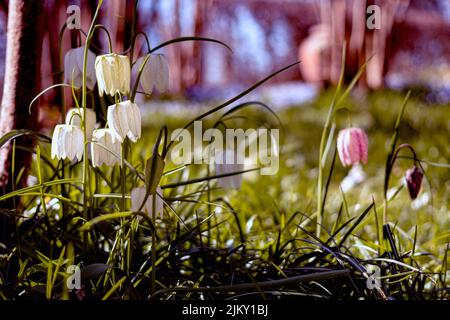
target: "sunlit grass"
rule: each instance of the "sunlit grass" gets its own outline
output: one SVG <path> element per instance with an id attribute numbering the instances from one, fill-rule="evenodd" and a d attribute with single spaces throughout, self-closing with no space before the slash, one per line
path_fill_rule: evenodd
<path id="1" fill-rule="evenodd" d="M 315 238 L 316 223 L 315 219 L 318 147 L 324 120 L 333 92 L 325 92 L 314 102 L 280 111 L 278 115 L 282 121 L 280 167 L 278 175 L 262 176 L 255 172 L 246 173 L 242 190 L 224 191 L 216 188 L 214 181 L 204 182 L 163 189 L 166 205 L 164 218 L 157 221 L 157 244 L 156 275 L 158 294 L 152 296 L 150 290 L 151 263 L 150 258 L 152 221 L 120 210 L 120 173 L 117 167 L 91 173 L 91 189 L 94 195 L 87 225 L 82 218 L 82 205 L 70 199 L 81 199 L 80 183 L 76 178 L 82 167 L 73 163 L 66 176 L 72 184 L 66 197 L 60 196 L 60 185 L 36 187 L 23 197 L 17 212 L 23 216 L 18 225 L 21 241 L 1 261 L 1 270 L 10 265 L 12 256 L 21 267 L 12 267 L 17 273 L 17 284 L 10 289 L 1 289 L 2 297 L 16 297 L 23 291 L 28 295 L 40 295 L 39 288 L 44 287 L 43 295 L 49 297 L 64 297 L 64 268 L 74 262 L 84 267 L 83 293 L 92 298 L 210 298 L 240 296 L 241 292 L 258 297 L 269 298 L 286 294 L 312 298 L 384 298 L 389 295 L 398 298 L 446 298 L 449 280 L 445 278 L 450 227 L 448 201 L 449 189 L 448 148 L 449 106 L 429 106 L 413 95 L 409 102 L 400 128 L 399 143 L 407 142 L 415 148 L 418 157 L 433 164 L 423 163 L 428 181 L 424 184 L 419 199 L 412 203 L 405 188 L 401 188 L 389 205 L 389 216 L 401 262 L 376 259 L 392 259 L 384 253 L 389 250 L 381 240 L 383 197 L 384 167 L 395 120 L 404 97 L 401 93 L 385 92 L 371 93 L 365 98 L 350 98 L 342 105 L 352 111 L 341 110 L 336 117 L 336 131 L 351 124 L 365 128 L 369 137 L 369 163 L 363 167 L 368 179 L 349 191 L 342 192 L 338 186 L 348 171 L 337 159 L 328 190 L 321 239 Z M 199 114 L 199 110 L 187 110 L 181 116 L 171 112 L 152 111 L 152 102 L 144 106 L 149 116 L 144 120 L 143 137 L 133 146 L 128 162 L 143 174 L 145 161 L 151 156 L 154 143 L 163 122 L 171 132 Z M 248 108 L 226 124 L 231 127 L 280 126 L 273 115 L 258 108 Z M 168 164 L 161 182 L 162 186 L 209 175 L 205 165 L 189 166 L 177 171 L 175 166 Z M 383 293 L 366 290 L 365 267 L 375 263 L 383 268 Z M 41 178 L 43 182 L 54 180 L 58 162 L 45 158 L 49 153 L 49 144 L 41 143 Z M 391 177 L 390 189 L 397 190 L 402 184 L 405 170 L 412 165 L 407 159 L 397 161 Z M 128 170 L 127 191 L 139 182 L 136 171 Z M 83 252 L 79 227 L 88 232 L 88 252 Z M 215 287 L 214 291 L 191 289 L 195 287 Z M 38 176 L 36 160 L 32 168 L 32 175 Z M 388 282 L 403 279 L 400 286 Z M 42 211 L 41 198 L 48 202 Z M 177 294 L 167 287 L 179 287 Z M 395 273 L 391 269 L 397 262 L 399 266 Z M 213 119 L 205 122 L 205 127 L 214 123 Z M 274 279 L 286 279 L 281 285 Z M 334 270 L 339 273 L 322 274 Z"/>

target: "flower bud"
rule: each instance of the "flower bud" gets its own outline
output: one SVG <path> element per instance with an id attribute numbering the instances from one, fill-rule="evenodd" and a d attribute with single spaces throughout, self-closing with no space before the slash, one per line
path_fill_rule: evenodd
<path id="1" fill-rule="evenodd" d="M 95 70 L 98 83 L 99 95 L 103 97 L 103 92 L 113 97 L 116 93 L 127 94 L 130 92 L 130 65 L 129 58 L 126 56 L 112 53 L 99 56 L 95 59 Z"/>
<path id="2" fill-rule="evenodd" d="M 82 85 L 82 81 L 84 57 L 84 51 L 86 47 L 82 46 L 77 48 L 71 49 L 66 53 L 64 60 L 64 82 L 67 84 L 72 85 L 78 90 Z M 88 49 L 87 61 L 86 76 L 86 87 L 91 91 L 94 87 L 96 82 L 95 69 L 95 61 L 96 57 L 94 53 Z"/>
<path id="3" fill-rule="evenodd" d="M 363 163 L 367 163 L 368 157 L 368 138 L 366 134 L 362 129 L 358 128 L 348 128 L 340 131 L 338 135 L 337 144 L 338 154 L 343 166 L 347 166 L 356 164 L 361 162 Z"/>
<path id="4" fill-rule="evenodd" d="M 121 143 L 118 137 L 115 132 L 111 129 L 98 129 L 93 131 L 93 137 L 91 145 L 91 149 L 92 165 L 95 167 L 102 166 L 100 165 L 105 164 L 108 166 L 112 166 L 119 162 L 117 155 L 120 155 L 121 147 Z"/>
<path id="5" fill-rule="evenodd" d="M 405 178 L 407 186 L 411 199 L 416 199 L 418 194 L 420 191 L 422 182 L 423 174 L 421 170 L 416 166 L 414 166 L 414 167 L 407 170 L 405 176 Z"/>
<path id="6" fill-rule="evenodd" d="M 136 104 L 128 100 L 117 104 L 109 106 L 107 112 L 107 120 L 109 127 L 115 131 L 121 141 L 127 136 L 132 142 L 136 142 L 140 138 L 141 134 L 141 116 L 139 108 Z"/>
<path id="7" fill-rule="evenodd" d="M 52 135 L 51 155 L 52 159 L 57 158 L 58 160 L 63 159 L 67 159 L 72 160 L 76 157 L 78 161 L 82 159 L 83 154 L 84 150 L 84 136 L 82 130 L 78 127 L 74 125 L 62 124 L 64 125 L 57 125 L 54 130 L 53 137 Z"/>

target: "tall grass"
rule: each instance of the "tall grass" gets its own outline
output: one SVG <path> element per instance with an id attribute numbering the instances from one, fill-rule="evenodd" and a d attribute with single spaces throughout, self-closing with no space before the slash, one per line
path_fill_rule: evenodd
<path id="1" fill-rule="evenodd" d="M 0 299 L 36 298 L 47 299 L 236 299 L 249 297 L 267 299 L 448 299 L 447 263 L 449 246 L 447 137 L 441 133 L 448 125 L 448 109 L 442 106 L 426 107 L 413 97 L 404 113 L 407 99 L 391 93 L 374 94 L 362 102 L 348 98 L 363 69 L 347 87 L 341 82 L 333 92 L 325 92 L 315 103 L 283 111 L 278 116 L 262 101 L 233 104 L 281 72 L 298 64 L 294 63 L 273 73 L 218 106 L 193 111 L 188 122 L 182 117 L 154 113 L 146 124 L 143 139 L 131 148 L 125 145 L 120 156 L 121 167 L 92 167 L 87 156 L 82 162 L 56 161 L 48 158 L 50 137 L 28 130 L 17 130 L 0 138 L 0 146 L 26 134 L 40 140 L 36 150 L 27 150 L 35 155 L 32 171 L 37 178 L 36 184 L 0 196 L 0 203 L 11 198 L 16 202 L 13 210 L 0 209 L 0 213 L 13 221 L 12 241 L 0 245 Z M 169 132 L 177 128 L 189 129 L 196 120 L 202 120 L 205 127 L 220 127 L 218 123 L 244 128 L 261 123 L 269 127 L 283 123 L 284 135 L 280 156 L 281 169 L 276 176 L 263 177 L 254 168 L 235 173 L 244 175 L 245 182 L 241 190 L 224 191 L 215 186 L 219 176 L 212 175 L 207 165 L 190 165 L 176 166 L 167 159 L 174 142 L 168 140 Z M 371 144 L 369 165 L 365 168 L 368 178 L 350 192 L 342 189 L 340 182 L 346 173 L 336 159 L 334 132 L 349 118 L 368 129 Z M 431 198 L 413 209 L 400 180 L 409 157 L 399 152 L 395 166 L 392 160 L 399 141 L 413 145 L 430 184 L 423 187 L 422 194 Z M 140 212 L 130 212 L 130 190 L 140 184 L 146 185 L 146 198 L 155 194 L 157 186 L 161 186 L 165 205 L 163 219 Z M 72 275 L 67 268 L 72 265 L 80 266 L 82 289 L 69 290 L 66 283 Z M 198 37 L 181 37 L 150 48 L 150 52 L 183 41 L 209 41 L 228 47 L 217 40 Z M 85 75 L 80 104 L 85 113 L 87 95 Z M 372 266 L 378 267 L 379 286 L 372 287 Z M 97 26 L 94 19 L 86 38 L 88 42 Z M 428 118 L 417 119 L 425 107 Z M 136 84 L 131 95 L 133 101 L 138 92 Z M 59 84 L 46 89 L 42 94 L 54 88 L 67 86 Z M 22 170 L 13 166 L 14 176 Z M 139 33 L 134 30 L 132 44 Z M 85 132 L 85 156 L 88 143 Z"/>

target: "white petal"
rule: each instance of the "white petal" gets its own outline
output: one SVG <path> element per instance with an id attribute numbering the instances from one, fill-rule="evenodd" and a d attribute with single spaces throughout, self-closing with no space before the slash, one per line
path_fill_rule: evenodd
<path id="1" fill-rule="evenodd" d="M 64 60 L 64 82 L 70 85 L 72 84 L 72 80 L 73 80 L 75 88 L 79 88 L 79 86 L 77 86 L 77 82 L 78 82 L 76 78 L 79 72 L 78 73 L 78 68 L 76 62 L 75 51 L 72 49 L 66 53 Z"/>
<path id="2" fill-rule="evenodd" d="M 152 76 L 150 68 L 150 59 L 152 58 L 149 58 L 146 63 L 142 71 L 139 81 L 140 86 L 143 91 L 147 94 L 151 94 L 153 90 L 154 84 L 152 80 Z M 136 62 L 133 67 L 135 70 L 136 77 L 138 76 L 139 70 L 142 66 L 147 56 L 147 55 L 139 58 Z"/>
<path id="3" fill-rule="evenodd" d="M 156 214 L 159 214 L 162 219 L 163 217 L 163 213 L 164 202 L 162 198 L 161 197 L 163 196 L 163 192 L 161 188 L 161 187 L 158 186 L 156 192 L 156 198 L 157 196 L 156 205 Z"/>
<path id="4" fill-rule="evenodd" d="M 103 94 L 106 89 L 105 86 L 105 82 L 103 76 L 102 57 L 103 56 L 98 56 L 95 60 L 95 72 L 98 84 L 98 88 L 100 97 L 103 97 Z"/>
<path id="5" fill-rule="evenodd" d="M 125 136 L 119 120 L 118 113 L 118 106 L 120 105 L 112 105 L 108 107 L 107 114 L 107 121 L 109 125 L 110 128 L 114 130 L 118 137 L 119 137 L 122 141 Z"/>
<path id="6" fill-rule="evenodd" d="M 59 149 L 61 137 L 61 129 L 62 129 L 61 125 L 57 125 L 54 130 L 52 138 L 51 153 L 51 158 L 53 159 L 56 157 L 59 161 L 60 157 Z"/>
<path id="7" fill-rule="evenodd" d="M 123 139 L 128 135 L 129 131 L 129 123 L 128 119 L 130 116 L 130 108 L 128 108 L 126 103 L 123 102 L 118 104 L 116 109 L 117 119 L 116 119 L 121 129 L 121 136 Z"/>
<path id="8" fill-rule="evenodd" d="M 88 140 L 91 140 L 92 137 L 92 133 L 95 127 L 97 120 L 95 111 L 89 108 L 87 108 L 86 111 L 86 119 L 87 136 Z"/>
<path id="9" fill-rule="evenodd" d="M 131 193 L 131 209 L 133 212 L 137 212 L 142 204 L 145 197 L 145 187 L 136 187 L 138 188 L 134 188 Z"/>
<path id="10" fill-rule="evenodd" d="M 154 82 L 156 87 L 158 91 L 163 92 L 167 90 L 168 89 L 169 73 L 169 69 L 168 64 L 165 58 L 162 54 L 157 54 L 155 58 L 156 58 L 155 65 L 155 78 Z"/>
<path id="11" fill-rule="evenodd" d="M 141 134 L 141 117 L 139 108 L 136 104 L 132 103 L 130 103 L 129 105 L 128 103 L 128 108 L 129 112 L 127 114 L 128 119 L 127 119 L 129 129 L 128 133 L 128 137 L 129 137 L 131 141 L 135 142 L 140 138 Z"/>
<path id="12" fill-rule="evenodd" d="M 79 162 L 82 159 L 84 151 L 84 135 L 82 131 L 78 127 L 74 127 L 74 149 L 76 156 Z"/>
<path id="13" fill-rule="evenodd" d="M 71 137 L 70 139 L 70 126 L 67 125 L 63 127 L 61 135 L 62 135 L 62 137 L 60 147 L 60 154 L 62 159 L 66 159 L 72 160 L 70 156 L 70 153 L 68 153 L 70 146 L 71 142 L 70 144 Z"/>
<path id="14" fill-rule="evenodd" d="M 122 88 L 121 93 L 125 94 L 129 94 L 130 90 L 130 81 L 131 75 L 130 64 L 129 60 L 127 56 L 122 56 L 121 60 L 122 62 L 121 74 L 119 75 L 122 79 Z"/>

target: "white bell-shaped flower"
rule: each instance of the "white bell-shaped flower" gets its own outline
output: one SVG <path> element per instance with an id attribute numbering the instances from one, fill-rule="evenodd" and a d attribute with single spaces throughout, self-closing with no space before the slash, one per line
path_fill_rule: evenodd
<path id="1" fill-rule="evenodd" d="M 140 85 L 143 91 L 147 94 L 151 94 L 155 87 L 159 92 L 163 92 L 167 91 L 169 84 L 169 66 L 167 60 L 163 54 L 149 54 L 150 56 L 142 70 L 140 81 Z M 133 67 L 133 74 L 137 75 L 139 70 L 142 66 L 145 60 L 148 55 L 139 58 L 136 62 Z"/>
<path id="2" fill-rule="evenodd" d="M 115 132 L 111 129 L 97 129 L 93 131 L 91 147 L 91 152 L 92 164 L 95 168 L 104 164 L 108 166 L 112 166 L 119 162 L 120 159 L 117 157 L 120 155 L 121 147 L 121 143 Z"/>
<path id="3" fill-rule="evenodd" d="M 83 109 L 74 108 L 70 108 L 66 116 L 65 123 L 68 124 L 77 126 L 81 128 L 82 119 L 83 115 Z M 95 128 L 97 119 L 96 120 L 96 115 L 95 111 L 89 108 L 86 108 L 86 127 L 87 139 L 91 141 L 92 135 L 92 133 Z"/>
<path id="4" fill-rule="evenodd" d="M 100 96 L 103 96 L 103 92 L 113 97 L 116 93 L 127 94 L 130 92 L 130 62 L 128 56 L 111 53 L 112 54 L 99 55 L 95 60 L 95 70 L 98 83 L 99 92 Z"/>
<path id="5" fill-rule="evenodd" d="M 82 130 L 78 126 L 72 125 L 65 124 L 61 125 L 57 125 L 54 130 L 52 138 L 51 155 L 52 159 L 57 158 L 58 160 L 63 159 L 73 160 L 75 157 L 78 161 L 82 159 L 84 148 L 84 136 Z"/>
<path id="6" fill-rule="evenodd" d="M 239 172 L 244 170 L 244 163 L 239 163 L 239 159 L 235 151 L 230 149 L 215 151 L 215 174 L 218 175 L 230 174 L 235 172 Z M 219 187 L 226 189 L 240 189 L 242 184 L 243 176 L 242 174 L 237 174 L 224 177 L 217 178 L 217 183 Z"/>
<path id="7" fill-rule="evenodd" d="M 107 112 L 107 120 L 109 127 L 113 129 L 122 141 L 127 136 L 132 142 L 136 142 L 140 138 L 141 134 L 141 116 L 139 108 L 136 104 L 128 100 L 117 104 L 109 106 Z"/>
<path id="8" fill-rule="evenodd" d="M 138 212 L 145 198 L 146 192 L 146 187 L 142 186 L 133 189 L 131 193 L 131 210 L 134 212 Z M 162 189 L 158 186 L 156 191 L 155 208 L 155 215 L 159 214 L 162 219 L 163 212 L 163 205 L 164 203 L 162 197 L 161 199 L 162 193 Z M 153 212 L 153 195 L 149 195 L 142 209 L 142 211 L 146 213 L 151 217 Z"/>
<path id="9" fill-rule="evenodd" d="M 84 53 L 85 47 L 83 46 L 78 48 L 70 49 L 66 54 L 64 60 L 64 81 L 66 84 L 73 85 L 78 90 L 82 85 L 82 77 L 83 71 Z M 89 90 L 93 89 L 96 83 L 95 66 L 95 62 L 96 56 L 93 52 L 88 49 L 87 61 L 86 78 L 86 85 Z"/>

